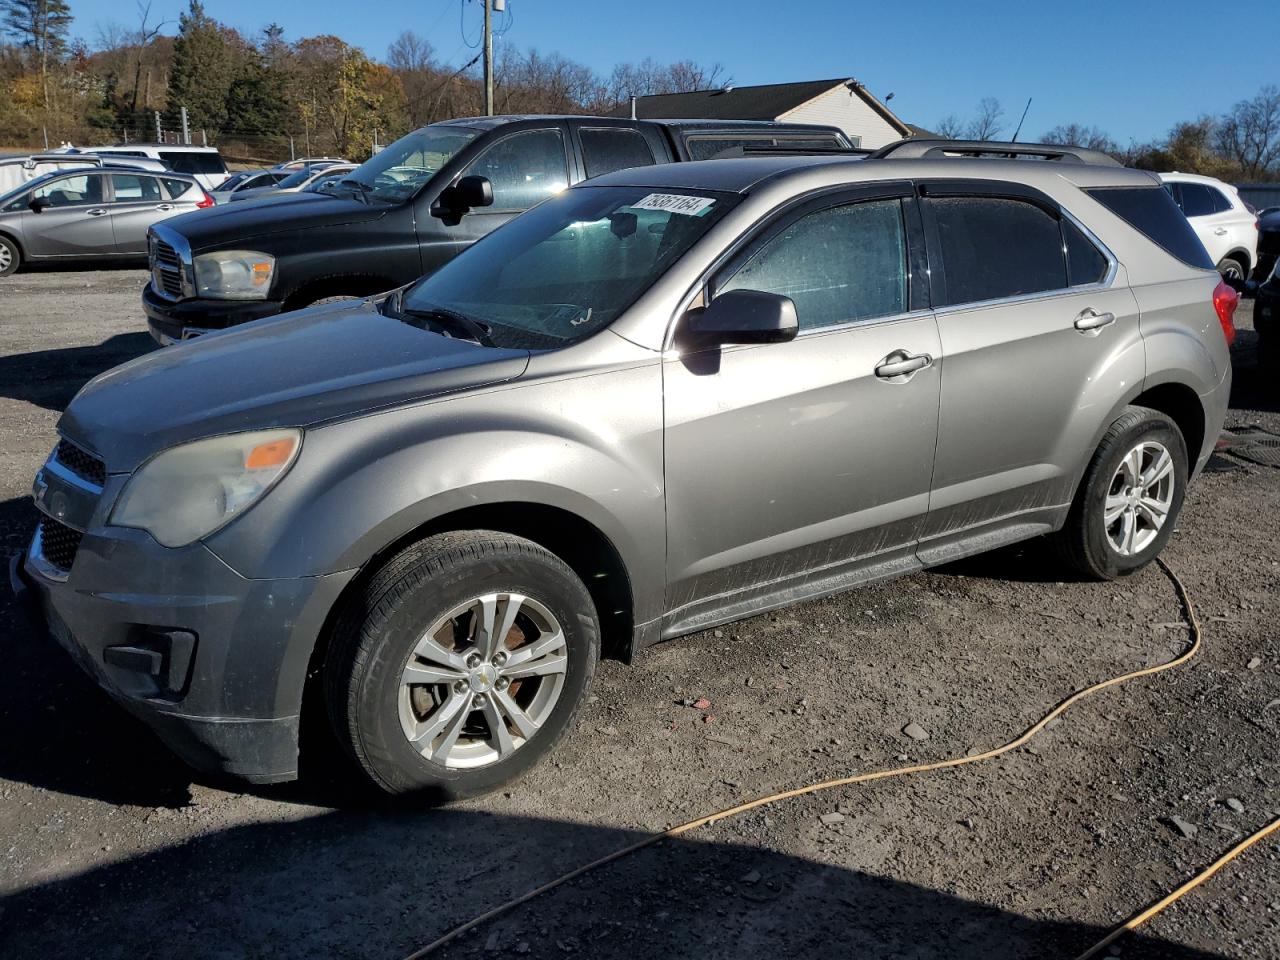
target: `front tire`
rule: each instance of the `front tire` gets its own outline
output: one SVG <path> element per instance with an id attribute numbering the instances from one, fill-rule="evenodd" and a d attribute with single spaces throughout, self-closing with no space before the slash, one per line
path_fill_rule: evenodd
<path id="1" fill-rule="evenodd" d="M 1132 573 L 1156 558 L 1171 535 L 1183 502 L 1189 471 L 1187 450 L 1181 432 L 1169 417 L 1147 407 L 1130 407 L 1109 427 L 1091 461 L 1063 529 L 1057 535 L 1057 544 L 1065 562 L 1077 572 L 1090 579 L 1109 580 Z"/>
<path id="2" fill-rule="evenodd" d="M 594 604 L 582 583 L 562 560 L 531 541 L 503 533 L 476 531 L 437 535 L 409 547 L 375 574 L 339 620 L 325 666 L 325 699 L 337 738 L 375 788 L 389 794 L 419 794 L 434 802 L 455 800 L 487 793 L 519 777 L 553 748 L 572 723 L 589 687 L 599 655 L 599 626 Z"/>
<path id="3" fill-rule="evenodd" d="M 16 243 L 8 237 L 0 236 L 0 276 L 7 276 L 16 272 L 21 264 L 21 253 Z"/>

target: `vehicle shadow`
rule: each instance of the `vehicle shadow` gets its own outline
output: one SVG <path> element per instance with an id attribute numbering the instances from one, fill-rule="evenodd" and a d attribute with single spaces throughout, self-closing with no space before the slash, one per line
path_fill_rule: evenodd
<path id="1" fill-rule="evenodd" d="M 117 334 L 96 345 L 59 348 L 0 356 L 0 395 L 57 411 L 63 411 L 79 389 L 89 380 L 106 370 L 156 349 L 155 343 L 147 333 Z"/>
<path id="2" fill-rule="evenodd" d="M 1274 370 L 1267 369 L 1258 362 L 1257 333 L 1251 329 L 1239 329 L 1231 352 L 1232 362 L 1232 381 L 1228 422 L 1232 422 L 1232 413 L 1240 411 L 1280 413 L 1280 378 Z"/>
<path id="3" fill-rule="evenodd" d="M 0 954 L 14 957 L 92 955 L 100 960 L 152 957 L 223 958 L 403 957 L 458 924 L 642 836 L 629 831 L 456 808 L 327 813 L 292 822 L 266 822 L 213 831 L 184 843 L 35 885 L 4 898 Z M 1108 932 L 1104 926 L 1031 917 L 921 886 L 739 843 L 681 839 L 663 842 L 548 893 L 431 954 L 435 957 L 501 955 L 610 958 L 841 956 L 863 958 L 913 957 L 917 960 L 1033 960 L 1074 956 Z M 1125 960 L 1223 960 L 1222 956 L 1139 933 L 1122 942 Z M 856 851 L 859 837 L 845 833 L 837 841 Z"/>

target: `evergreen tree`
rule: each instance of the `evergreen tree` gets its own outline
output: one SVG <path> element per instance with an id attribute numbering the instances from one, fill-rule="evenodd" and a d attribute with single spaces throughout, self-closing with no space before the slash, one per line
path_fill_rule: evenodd
<path id="1" fill-rule="evenodd" d="M 44 106 L 47 115 L 50 106 L 49 83 L 49 68 L 60 60 L 67 50 L 68 36 L 72 15 L 67 0 L 0 0 L 0 12 L 3 16 L 3 29 L 16 39 L 18 44 L 29 51 L 39 72 Z"/>
<path id="2" fill-rule="evenodd" d="M 174 42 L 173 62 L 169 81 L 167 123 L 171 128 L 181 128 L 181 106 L 187 107 L 189 125 L 192 131 L 206 130 L 212 135 L 226 123 L 228 95 L 235 76 L 235 58 L 220 24 L 207 15 L 200 0 L 190 0 L 189 9 L 179 18 L 179 33 Z"/>

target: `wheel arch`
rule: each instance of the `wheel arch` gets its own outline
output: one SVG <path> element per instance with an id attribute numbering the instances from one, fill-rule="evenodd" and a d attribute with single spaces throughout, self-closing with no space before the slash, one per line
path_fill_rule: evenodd
<path id="1" fill-rule="evenodd" d="M 0 236 L 12 243 L 18 251 L 20 257 L 24 262 L 27 258 L 21 239 L 12 230 L 6 229 L 0 229 Z"/>
<path id="2" fill-rule="evenodd" d="M 1219 259 L 1218 264 L 1227 259 L 1235 260 L 1241 264 L 1244 270 L 1244 277 L 1247 279 L 1250 275 L 1255 265 L 1249 252 L 1243 247 L 1235 247 L 1225 254 Z"/>
<path id="3" fill-rule="evenodd" d="M 324 297 L 349 295 L 355 297 L 371 296 L 391 289 L 397 285 L 394 281 L 382 276 L 367 274 L 338 274 L 318 278 L 307 281 L 290 292 L 284 299 L 283 311 L 298 309 Z"/>

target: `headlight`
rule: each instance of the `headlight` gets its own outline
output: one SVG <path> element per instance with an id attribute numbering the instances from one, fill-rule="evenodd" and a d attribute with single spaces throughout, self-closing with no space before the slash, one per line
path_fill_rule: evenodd
<path id="1" fill-rule="evenodd" d="M 147 530 L 158 542 L 168 547 L 180 547 L 208 535 L 259 500 L 291 466 L 301 445 L 302 432 L 294 428 L 234 434 L 180 445 L 160 453 L 137 470 L 129 480 L 110 516 L 110 524 Z"/>
<path id="2" fill-rule="evenodd" d="M 254 251 L 230 250 L 197 255 L 193 260 L 197 294 L 207 298 L 239 300 L 265 299 L 270 287 L 274 271 L 275 258 L 268 254 Z"/>

